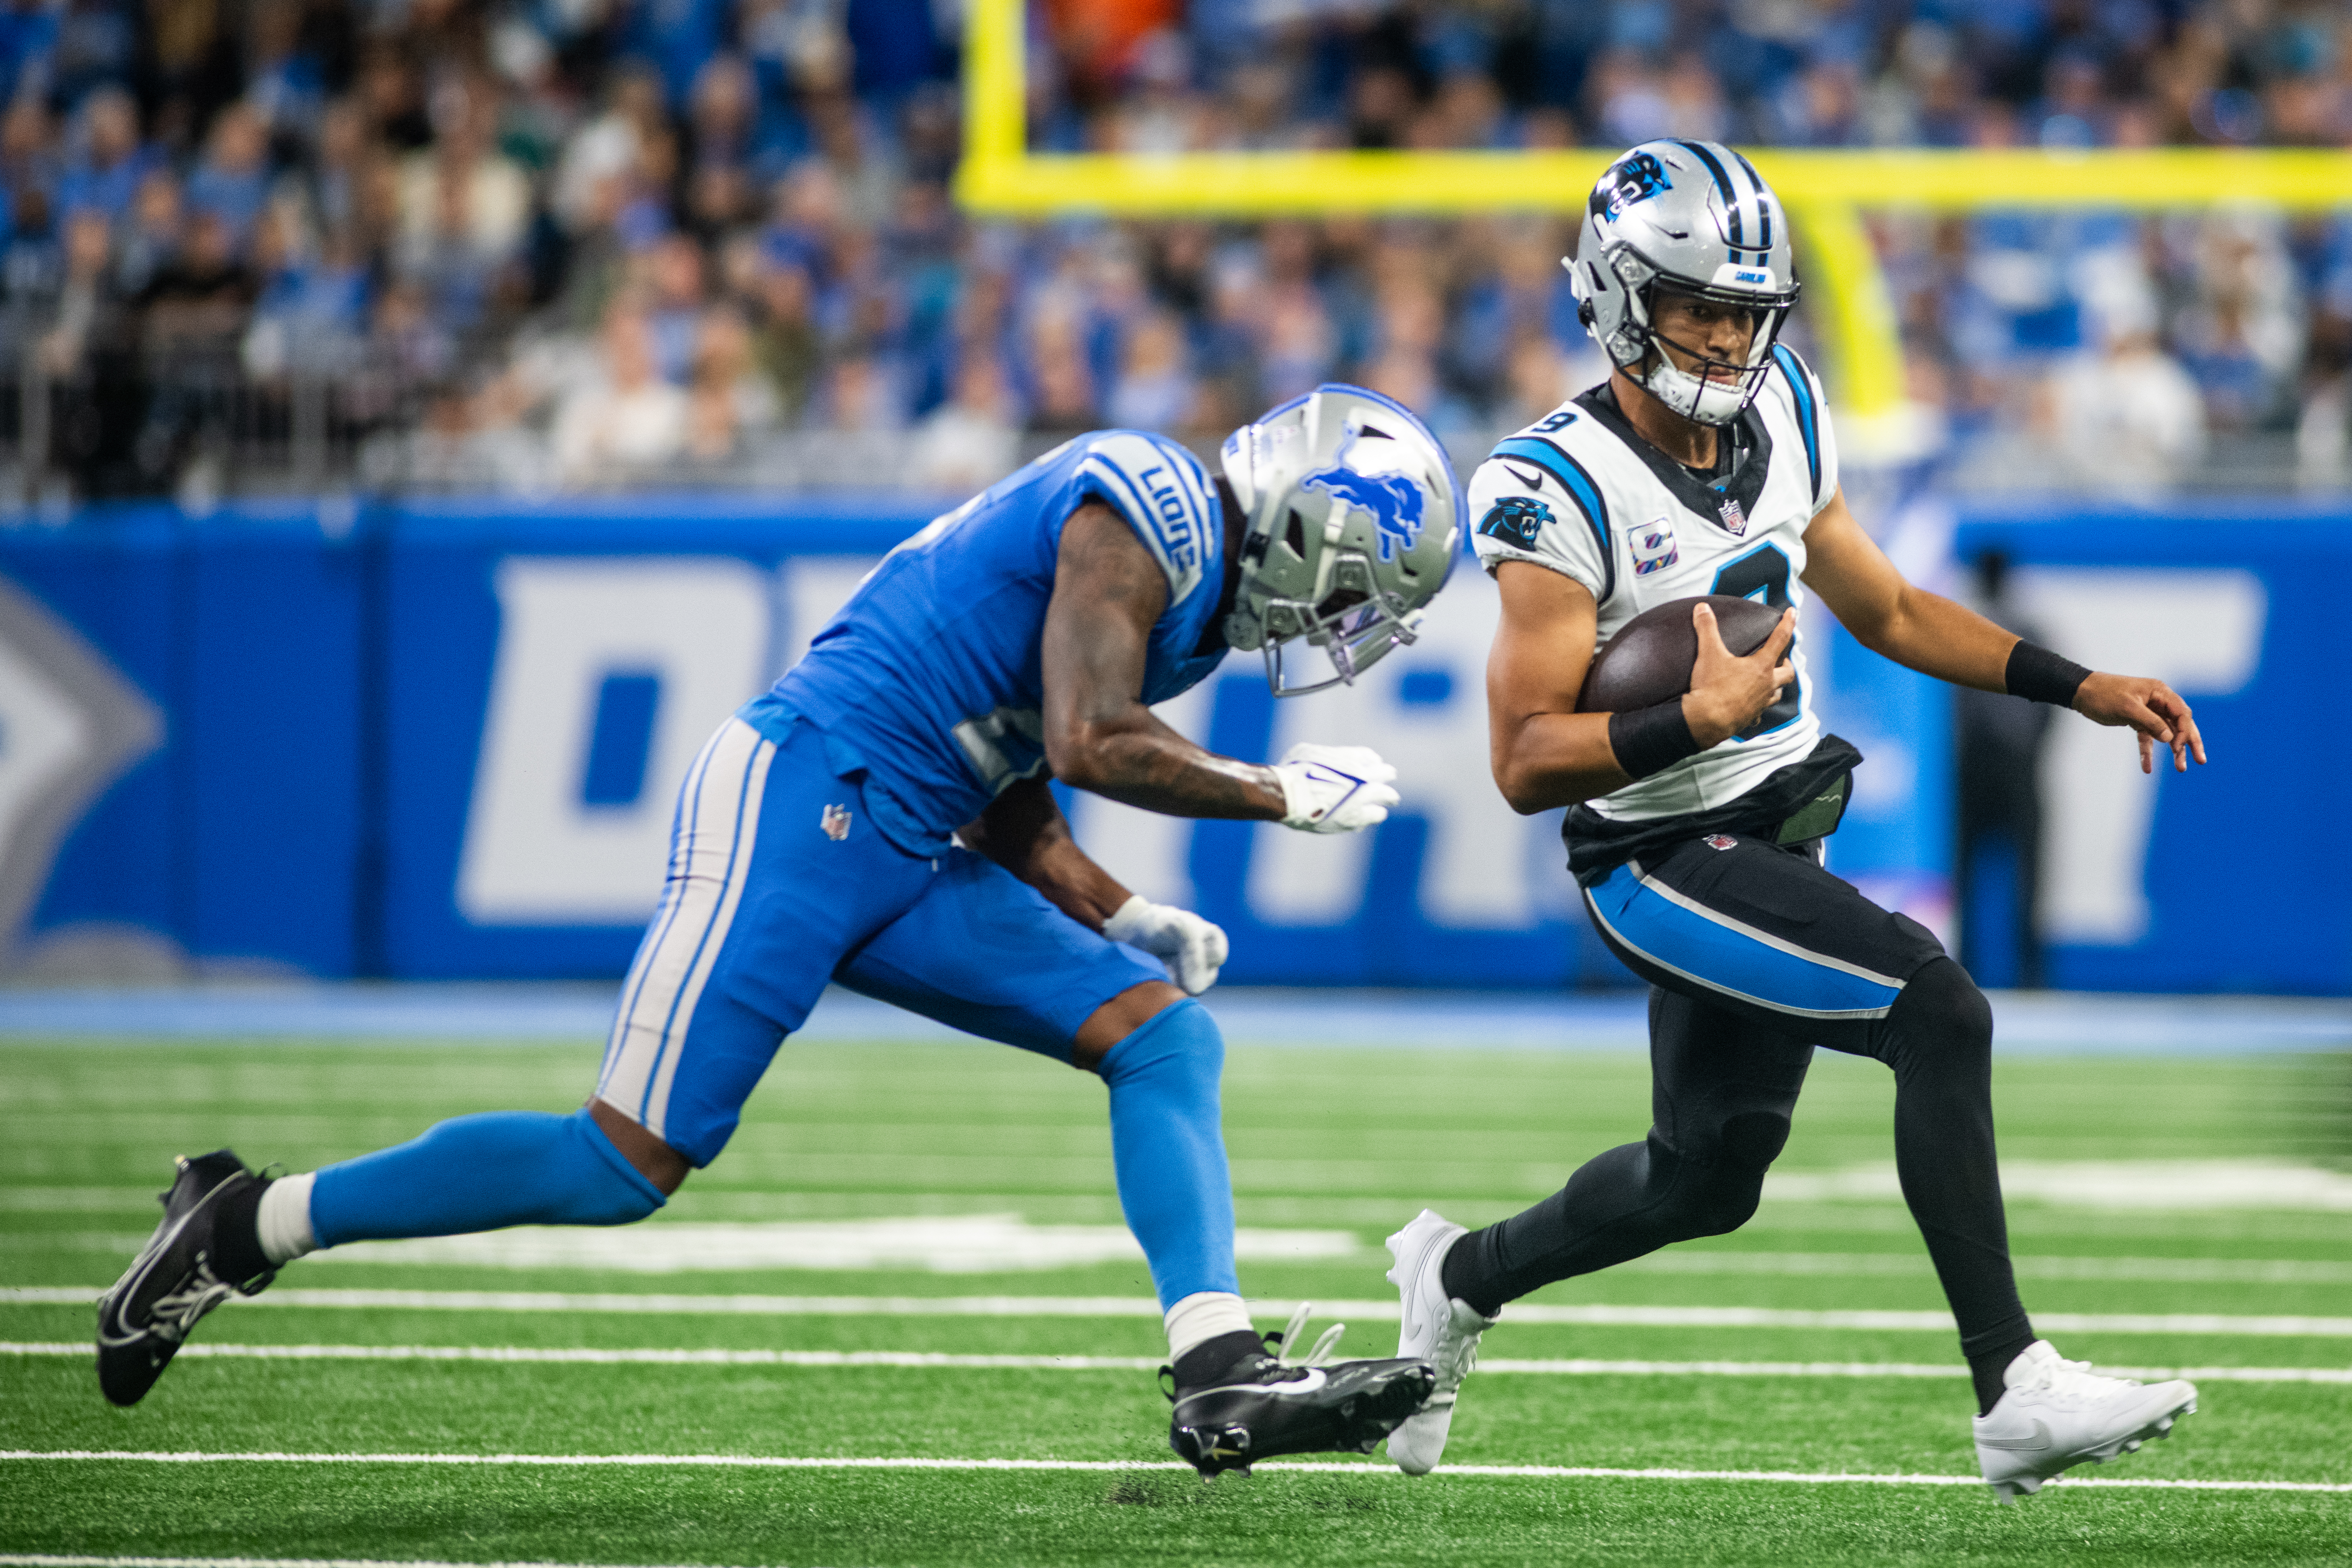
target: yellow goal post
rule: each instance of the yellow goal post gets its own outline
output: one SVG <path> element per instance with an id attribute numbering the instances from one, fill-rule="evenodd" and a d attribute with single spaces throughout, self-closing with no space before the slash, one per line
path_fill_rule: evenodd
<path id="1" fill-rule="evenodd" d="M 1906 408 L 1895 313 L 1861 212 L 1871 207 L 1939 212 L 2041 208 L 2161 209 L 2239 204 L 2304 212 L 2352 206 L 2352 152 L 2322 149 L 1807 150 L 1753 148 L 1746 152 L 1780 194 L 1801 234 L 1805 272 L 1823 310 L 1814 319 L 1832 359 L 1829 378 L 1845 443 L 1859 452 L 1902 446 Z M 1136 217 L 1580 212 L 1610 154 L 1603 150 L 1532 151 L 1197 153 L 1166 154 L 1036 153 L 1027 148 L 1024 0 L 969 0 L 963 79 L 964 144 L 954 195 L 968 213 L 1029 220 L 1077 214 Z"/>

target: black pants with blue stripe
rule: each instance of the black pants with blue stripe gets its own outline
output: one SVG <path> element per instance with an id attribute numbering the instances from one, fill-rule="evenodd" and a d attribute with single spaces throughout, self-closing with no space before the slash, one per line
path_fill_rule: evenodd
<path id="1" fill-rule="evenodd" d="M 1587 908 L 1612 951 L 1653 985 L 1650 1013 L 1654 1121 L 1646 1138 L 1593 1157 L 1551 1198 L 1458 1242 L 1444 1266 L 1447 1289 L 1486 1313 L 1543 1284 L 1606 1268 L 1680 1240 L 1733 1231 L 1755 1212 L 1766 1170 L 1782 1149 L 1814 1047 L 1878 1058 L 1896 1074 L 1895 1155 L 1903 1193 L 1925 1238 L 1971 1358 L 2011 1354 L 2032 1339 L 2009 1261 L 1990 1099 L 1990 1010 L 1979 991 L 1924 926 L 1877 906 L 1821 867 L 1816 845 L 1785 847 L 1759 837 L 1715 833 L 1672 843 L 1586 887 Z"/>

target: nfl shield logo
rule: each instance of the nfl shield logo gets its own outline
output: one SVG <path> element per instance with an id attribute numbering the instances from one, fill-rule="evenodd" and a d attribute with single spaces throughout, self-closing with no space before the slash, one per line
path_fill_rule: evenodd
<path id="1" fill-rule="evenodd" d="M 1719 512 L 1724 526 L 1736 536 L 1743 536 L 1747 523 L 1742 508 L 1736 499 L 1726 499 L 1720 506 Z"/>
<path id="2" fill-rule="evenodd" d="M 1725 851 L 1736 847 L 1738 840 L 1731 836 L 1721 834 L 1714 834 L 1706 837 L 1703 841 L 1711 847 L 1718 851 Z"/>
<path id="3" fill-rule="evenodd" d="M 852 813 L 843 805 L 828 805 L 824 807 L 821 816 L 821 827 L 827 837 L 836 842 L 845 840 L 850 829 Z"/>

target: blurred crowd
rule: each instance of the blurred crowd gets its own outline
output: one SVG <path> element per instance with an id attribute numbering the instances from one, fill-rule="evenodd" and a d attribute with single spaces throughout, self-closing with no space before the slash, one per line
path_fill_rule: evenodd
<path id="1" fill-rule="evenodd" d="M 1573 241 L 1564 219 L 977 225 L 954 210 L 959 6 L 929 0 L 0 0 L 0 325 L 20 373 L 0 395 L 35 460 L 88 495 L 167 490 L 256 448 L 378 456 L 378 481 L 556 489 L 709 481 L 969 488 L 1061 434 L 1104 423 L 1159 428 L 1207 442 L 1266 404 L 1338 374 L 1397 395 L 1468 447 L 1601 378 L 1557 261 Z M 2352 25 L 2341 5 L 2263 0 L 1032 0 L 1031 141 L 1043 149 L 1597 147 L 1673 134 L 1778 145 L 2046 146 L 2352 143 Z M 2213 437 L 2263 437 L 2296 451 L 2306 480 L 2342 483 L 2352 402 L 2352 219 L 2238 211 L 1872 218 L 1901 312 L 1912 399 L 1958 451 L 2033 449 L 2049 475 L 2144 488 L 2187 477 Z"/>

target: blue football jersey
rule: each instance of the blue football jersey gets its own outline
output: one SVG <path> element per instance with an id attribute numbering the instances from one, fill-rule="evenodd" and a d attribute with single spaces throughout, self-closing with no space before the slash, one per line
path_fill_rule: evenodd
<path id="1" fill-rule="evenodd" d="M 1116 429 L 1078 437 L 1050 452 L 926 527 L 887 557 L 772 690 L 741 710 L 741 718 L 781 743 L 797 714 L 825 731 L 829 760 L 840 773 L 865 772 L 866 805 L 891 840 L 913 854 L 935 855 L 1006 785 L 1044 770 L 1041 643 L 1064 525 L 1081 503 L 1098 499 L 1124 517 L 1166 573 L 1169 600 L 1150 637 L 1142 700 L 1161 703 L 1202 680 L 1223 658 L 1223 642 L 1198 654 L 1223 591 L 1223 524 L 1215 489 L 1202 465 L 1180 445 L 1154 434 Z"/>

